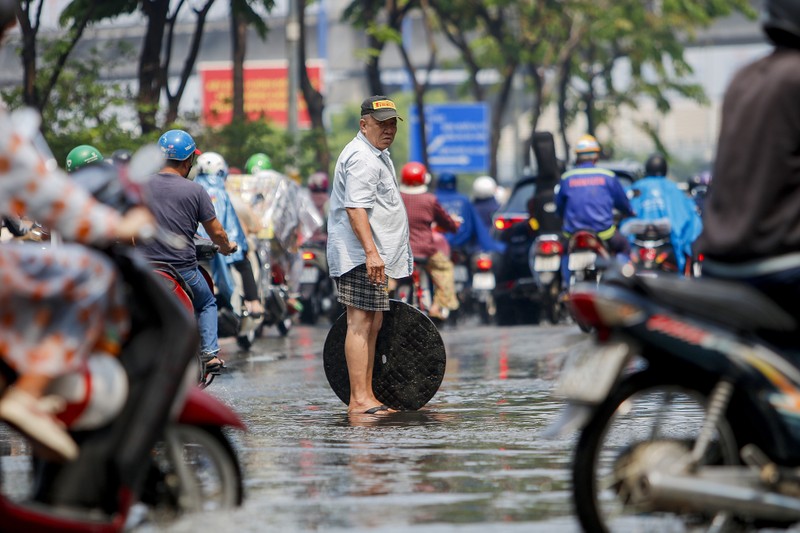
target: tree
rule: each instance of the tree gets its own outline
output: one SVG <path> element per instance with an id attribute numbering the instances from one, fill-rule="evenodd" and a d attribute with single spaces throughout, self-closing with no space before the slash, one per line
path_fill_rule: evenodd
<path id="1" fill-rule="evenodd" d="M 60 75 L 50 91 L 49 102 L 42 112 L 42 131 L 57 161 L 63 165 L 68 152 L 77 145 L 89 144 L 94 146 L 107 155 L 120 148 L 135 149 L 145 140 L 123 126 L 124 121 L 120 114 L 124 112 L 132 95 L 118 83 L 108 83 L 100 80 L 100 74 L 104 67 L 109 67 L 105 55 L 93 48 L 79 60 L 69 59 L 60 68 Z M 24 85 L 3 94 L 3 98 L 12 109 L 24 105 Z M 44 52 L 41 61 L 41 70 L 49 71 L 62 59 L 58 49 Z M 113 54 L 117 63 L 132 61 L 135 56 L 133 50 L 120 43 Z"/>
<path id="2" fill-rule="evenodd" d="M 318 169 L 328 173 L 331 166 L 331 155 L 325 132 L 323 120 L 323 114 L 325 105 L 323 95 L 312 86 L 306 66 L 306 33 L 305 16 L 306 0 L 299 0 L 298 20 L 300 30 L 298 62 L 301 66 L 300 73 L 300 86 L 308 111 L 311 120 L 312 132 L 318 141 L 315 145 L 318 164 Z"/>
<path id="3" fill-rule="evenodd" d="M 23 87 L 23 99 L 26 105 L 36 108 L 41 113 L 49 103 L 50 95 L 57 83 L 67 61 L 91 20 L 96 7 L 95 2 L 89 2 L 79 17 L 73 16 L 66 12 L 62 14 L 60 21 L 61 27 L 68 26 L 65 36 L 43 43 L 39 43 L 39 32 L 41 28 L 41 17 L 45 0 L 20 0 L 17 15 L 20 24 L 23 44 L 21 54 L 24 74 Z M 37 64 L 39 44 L 43 44 L 43 48 L 50 57 L 46 69 L 39 69 Z"/>
<path id="4" fill-rule="evenodd" d="M 242 121 L 246 120 L 244 101 L 244 63 L 246 56 L 246 48 L 247 30 L 250 26 L 254 27 L 261 39 L 266 39 L 268 32 L 268 27 L 264 20 L 254 9 L 254 5 L 261 5 L 268 13 L 274 6 L 274 0 L 230 0 L 232 57 L 233 73 L 232 102 L 233 112 L 232 121 Z"/>

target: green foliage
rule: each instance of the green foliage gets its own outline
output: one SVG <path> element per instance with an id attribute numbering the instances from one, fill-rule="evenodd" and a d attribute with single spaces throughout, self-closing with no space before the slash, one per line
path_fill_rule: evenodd
<path id="1" fill-rule="evenodd" d="M 123 113 L 130 110 L 129 104 L 131 97 L 130 91 L 118 83 L 100 82 L 100 72 L 107 68 L 112 68 L 115 63 L 109 64 L 107 56 L 115 57 L 115 62 L 130 61 L 133 54 L 129 47 L 119 43 L 114 53 L 101 52 L 95 49 L 79 60 L 68 60 L 42 112 L 42 130 L 58 162 L 63 163 L 68 152 L 77 145 L 88 144 L 94 146 L 107 155 L 119 148 L 137 148 L 141 141 L 138 136 L 124 127 Z M 64 41 L 43 42 L 43 55 L 37 83 L 44 84 L 49 77 Z M 22 105 L 22 89 L 18 87 L 5 92 L 2 96 L 11 110 Z"/>
<path id="2" fill-rule="evenodd" d="M 218 128 L 200 128 L 191 130 L 200 151 L 212 151 L 221 154 L 229 165 L 243 170 L 248 158 L 255 153 L 262 152 L 268 155 L 275 170 L 286 173 L 290 167 L 298 169 L 303 177 L 315 171 L 320 170 L 316 158 L 315 146 L 319 143 L 319 132 L 311 130 L 302 133 L 299 140 L 299 152 L 296 157 L 292 156 L 293 139 L 287 131 L 277 127 L 263 120 L 232 123 Z"/>

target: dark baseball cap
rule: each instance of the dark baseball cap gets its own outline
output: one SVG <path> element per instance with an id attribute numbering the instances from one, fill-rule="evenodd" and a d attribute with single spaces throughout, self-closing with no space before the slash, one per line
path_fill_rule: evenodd
<path id="1" fill-rule="evenodd" d="M 370 115 L 378 121 L 382 121 L 395 117 L 402 121 L 403 119 L 397 113 L 396 105 L 387 96 L 377 95 L 368 98 L 363 101 L 361 105 L 361 116 Z"/>

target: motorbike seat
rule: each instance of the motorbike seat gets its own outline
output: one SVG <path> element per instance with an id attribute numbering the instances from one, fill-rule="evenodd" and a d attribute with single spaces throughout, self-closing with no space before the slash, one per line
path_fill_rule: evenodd
<path id="1" fill-rule="evenodd" d="M 752 331 L 761 330 L 786 332 L 796 330 L 797 324 L 794 318 L 765 295 L 756 289 L 744 284 L 704 278 L 698 279 L 684 279 L 667 275 L 653 278 L 637 278 L 641 285 L 645 287 L 649 296 L 679 311 L 729 326 L 741 331 Z"/>
<path id="2" fill-rule="evenodd" d="M 181 289 L 189 296 L 190 300 L 194 301 L 194 296 L 191 288 L 180 274 L 175 268 L 174 266 L 168 263 L 156 261 L 151 261 L 150 263 L 155 271 L 159 271 L 164 273 L 173 278 Z"/>

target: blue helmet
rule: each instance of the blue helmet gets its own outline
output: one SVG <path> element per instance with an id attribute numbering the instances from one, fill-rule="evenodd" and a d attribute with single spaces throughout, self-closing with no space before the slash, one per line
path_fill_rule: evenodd
<path id="1" fill-rule="evenodd" d="M 438 176 L 437 185 L 438 190 L 448 190 L 453 191 L 457 189 L 456 179 L 457 179 L 455 174 L 448 172 L 443 172 Z"/>
<path id="2" fill-rule="evenodd" d="M 161 135 L 158 142 L 159 146 L 167 160 L 171 160 L 184 161 L 193 155 L 196 150 L 196 144 L 192 137 L 186 132 L 182 130 L 170 130 Z"/>

